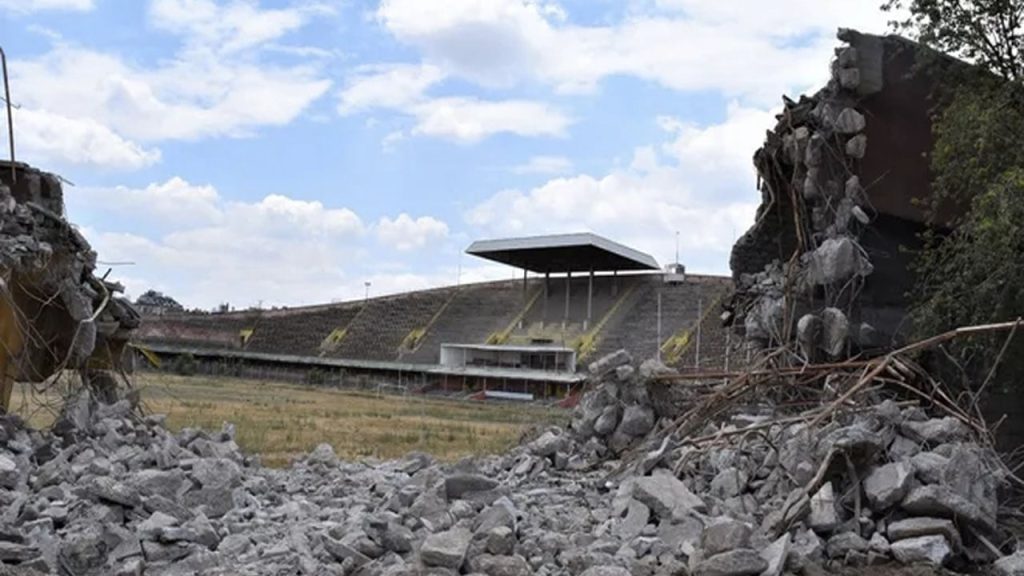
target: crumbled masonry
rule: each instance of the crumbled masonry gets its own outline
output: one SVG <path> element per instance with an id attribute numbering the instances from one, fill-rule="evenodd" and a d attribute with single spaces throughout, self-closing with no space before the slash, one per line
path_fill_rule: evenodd
<path id="1" fill-rule="evenodd" d="M 122 350 L 131 333 L 139 324 L 139 316 L 126 301 L 115 296 L 124 288 L 95 274 L 97 265 L 96 254 L 78 230 L 65 219 L 62 183 L 58 176 L 18 163 L 12 171 L 10 162 L 0 162 L 0 314 L 0 327 L 16 324 L 17 338 L 4 329 L 1 341 L 4 345 L 0 366 L 6 367 L 8 358 L 14 363 L 13 370 L 19 380 L 39 382 L 63 368 L 84 368 L 87 360 L 93 360 L 92 367 L 109 368 L 119 365 Z"/>
<path id="2" fill-rule="evenodd" d="M 189 428 L 172 435 L 157 416 L 141 417 L 128 399 L 104 405 L 85 390 L 67 404 L 54 433 L 29 430 L 13 415 L 0 418 L 4 449 L 0 450 L 0 562 L 25 574 L 266 575 L 275 574 L 352 575 L 484 574 L 499 575 L 776 575 L 903 562 L 955 569 L 996 560 L 981 538 L 1000 543 L 998 471 L 969 428 L 950 418 L 930 418 L 921 408 L 885 400 L 870 408 L 845 411 L 814 427 L 764 406 L 739 408 L 704 426 L 696 436 L 718 438 L 711 445 L 658 439 L 673 417 L 656 415 L 649 400 L 668 370 L 651 360 L 636 370 L 615 370 L 633 361 L 621 352 L 594 363 L 590 387 L 575 410 L 569 429 L 551 428 L 506 453 L 443 464 L 417 452 L 397 461 L 343 462 L 324 443 L 285 470 L 262 468 L 256 458 L 240 453 L 230 424 L 215 434 Z M 1006 555 L 994 567 L 1013 575 L 1022 555 Z"/>

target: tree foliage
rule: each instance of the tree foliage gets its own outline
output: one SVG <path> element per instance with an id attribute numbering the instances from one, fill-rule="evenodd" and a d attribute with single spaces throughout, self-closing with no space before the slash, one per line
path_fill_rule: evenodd
<path id="1" fill-rule="evenodd" d="M 1024 0 L 885 0 L 882 9 L 891 13 L 896 18 L 890 23 L 897 32 L 910 35 L 923 44 L 948 54 L 958 57 L 1011 80 L 1024 80 L 1024 33 Z"/>
<path id="2" fill-rule="evenodd" d="M 925 45 L 975 64 L 974 68 L 944 75 L 933 118 L 934 144 L 931 156 L 932 190 L 925 203 L 930 227 L 923 235 L 924 247 L 916 259 L 917 286 L 912 296 L 912 318 L 918 336 L 927 336 L 961 326 L 1013 320 L 1024 315 L 1024 86 L 1024 63 L 1021 58 L 1024 45 L 1024 0 L 888 0 L 882 8 L 908 15 L 892 24 L 896 31 L 913 37 Z M 963 377 L 977 385 L 996 361 L 1006 335 L 977 337 L 948 348 L 946 358 L 953 360 Z M 1024 377 L 1024 329 L 999 367 L 1000 380 L 1004 385 Z"/>

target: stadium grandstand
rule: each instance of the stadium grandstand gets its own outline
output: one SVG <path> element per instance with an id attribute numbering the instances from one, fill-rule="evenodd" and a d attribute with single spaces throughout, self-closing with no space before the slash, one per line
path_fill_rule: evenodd
<path id="1" fill-rule="evenodd" d="M 136 344 L 152 359 L 166 360 L 189 355 L 201 367 L 230 364 L 244 373 L 257 374 L 259 367 L 274 366 L 278 371 L 299 378 L 312 372 L 399 382 L 404 388 L 527 398 L 570 395 L 586 379 L 581 368 L 597 358 L 622 347 L 638 359 L 657 358 L 682 372 L 727 369 L 738 360 L 719 318 L 720 302 L 733 287 L 730 278 L 683 274 L 681 265 L 671 264 L 663 271 L 652 256 L 590 233 L 477 241 L 466 250 L 470 255 L 522 269 L 522 279 L 459 285 L 338 303 L 282 309 L 210 313 L 178 313 L 144 317 Z"/>

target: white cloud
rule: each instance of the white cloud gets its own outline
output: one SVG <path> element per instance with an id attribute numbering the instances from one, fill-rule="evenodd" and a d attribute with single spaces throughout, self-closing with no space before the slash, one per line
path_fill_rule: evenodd
<path id="1" fill-rule="evenodd" d="M 565 14 L 550 3 L 527 0 L 455 0 L 441 4 L 409 0 L 383 0 L 376 14 L 379 20 L 398 40 L 419 48 L 427 58 L 453 73 L 487 85 L 508 85 L 535 78 L 567 92 L 592 90 L 601 79 L 615 75 L 629 75 L 679 90 L 715 90 L 764 102 L 791 88 L 804 88 L 822 77 L 820 55 L 834 44 L 832 37 L 837 26 L 853 26 L 876 31 L 884 30 L 886 18 L 874 4 L 856 0 L 835 0 L 826 10 L 808 0 L 784 0 L 771 4 L 748 0 L 737 2 L 707 2 L 703 0 L 671 0 L 661 3 L 681 9 L 637 15 L 611 25 L 584 26 L 566 23 Z"/>
<path id="2" fill-rule="evenodd" d="M 315 68 L 301 66 L 284 67 L 204 56 L 183 56 L 154 69 L 137 68 L 114 55 L 66 46 L 59 46 L 37 59 L 15 61 L 11 67 L 14 85 L 18 86 L 18 99 L 28 109 L 59 110 L 68 117 L 92 119 L 127 137 L 146 141 L 246 135 L 259 126 L 288 124 L 329 88 L 330 82 L 318 78 Z"/>
<path id="3" fill-rule="evenodd" d="M 524 136 L 562 136 L 573 120 L 559 110 L 545 103 L 521 100 L 486 101 L 474 98 L 449 97 L 429 100 L 414 106 L 412 110 L 418 121 L 412 133 L 441 137 L 472 143 L 498 133 L 508 133 Z"/>
<path id="4" fill-rule="evenodd" d="M 445 76 L 437 66 L 406 64 L 387 64 L 359 68 L 340 95 L 338 109 L 341 114 L 346 115 L 372 108 L 404 109 L 423 99 L 425 90 L 441 81 Z"/>
<path id="5" fill-rule="evenodd" d="M 132 188 L 120 186 L 110 188 L 92 187 L 77 187 L 66 191 L 65 195 L 72 210 L 79 207 L 100 206 L 111 216 L 144 222 L 147 227 L 159 229 L 184 225 L 201 226 L 223 221 L 223 202 L 215 188 L 210 185 L 194 185 L 176 175 L 165 182 L 150 184 L 144 188 Z"/>
<path id="6" fill-rule="evenodd" d="M 527 137 L 544 136 L 562 136 L 572 120 L 560 110 L 546 103 L 526 100 L 484 100 L 473 97 L 429 97 L 425 92 L 445 79 L 445 74 L 437 65 L 387 64 L 360 68 L 339 96 L 338 111 L 342 116 L 373 109 L 393 110 L 413 118 L 415 123 L 408 133 L 449 139 L 467 143 L 473 143 L 498 133 L 509 133 Z M 390 150 L 405 132 L 399 131 L 390 133 L 382 145 Z"/>
<path id="7" fill-rule="evenodd" d="M 531 157 L 527 162 L 513 167 L 512 172 L 519 174 L 544 174 L 549 175 L 566 173 L 572 170 L 573 165 L 571 160 L 562 156 L 552 156 L 540 155 Z"/>
<path id="8" fill-rule="evenodd" d="M 0 10 L 7 10 L 19 13 L 28 13 L 44 11 L 87 11 L 92 10 L 95 6 L 94 0 L 0 0 Z"/>
<path id="9" fill-rule="evenodd" d="M 212 47 L 227 52 L 232 52 L 259 45 L 278 38 L 303 26 L 312 15 L 323 10 L 323 7 L 275 9 L 261 9 L 256 1 L 237 0 L 227 3 L 217 4 L 210 0 L 152 0 L 149 9 L 150 21 L 158 28 L 187 36 L 193 45 Z"/>
<path id="10" fill-rule="evenodd" d="M 209 0 L 154 0 L 150 5 L 149 17 L 155 28 L 169 32 L 180 40 L 180 48 L 151 65 L 141 65 L 136 58 L 69 44 L 55 38 L 53 49 L 35 57 L 10 61 L 12 83 L 25 120 L 19 128 L 19 137 L 32 142 L 42 158 L 76 164 L 90 163 L 106 167 L 141 168 L 160 160 L 159 151 L 144 146 L 158 141 L 249 136 L 262 127 L 288 125 L 329 89 L 331 82 L 323 77 L 319 58 L 307 57 L 312 63 L 287 65 L 269 62 L 262 57 L 263 47 L 308 23 L 312 16 L 328 9 L 312 4 L 287 9 L 263 9 L 254 1 L 238 0 L 218 5 Z"/>
<path id="11" fill-rule="evenodd" d="M 325 207 L 321 202 L 300 200 L 281 195 L 270 195 L 257 202 L 236 202 L 224 200 L 212 186 L 196 186 L 178 177 L 140 189 L 126 188 L 70 190 L 68 194 L 69 214 L 90 214 L 95 221 L 83 230 L 104 261 L 135 261 L 134 267 L 122 271 L 134 279 L 140 291 L 158 285 L 191 306 L 211 307 L 224 300 L 245 300 L 235 304 L 247 306 L 261 300 L 269 304 L 323 303 L 337 296 L 339 286 L 353 280 L 346 275 L 345 266 L 357 258 L 366 229 L 359 216 L 349 209 Z M 110 213 L 107 207 L 146 215 L 142 222 L 121 218 L 118 212 Z M 103 210 L 96 208 L 96 201 L 104 201 Z M 153 226 L 151 221 L 163 221 L 162 226 Z M 136 225 L 143 230 L 125 229 Z"/>
<path id="12" fill-rule="evenodd" d="M 589 230 L 612 237 L 651 253 L 664 262 L 672 258 L 675 230 L 680 232 L 683 262 L 696 271 L 726 273 L 727 254 L 737 235 L 752 224 L 756 205 L 754 172 L 750 160 L 773 116 L 770 111 L 747 108 L 733 104 L 724 123 L 700 128 L 664 118 L 659 121 L 671 139 L 657 147 L 638 147 L 630 166 L 596 176 L 585 174 L 553 179 L 529 191 L 503 190 L 467 211 L 467 221 L 483 235 L 517 235 Z"/>
<path id="13" fill-rule="evenodd" d="M 93 165 L 98 167 L 114 169 L 140 169 L 156 163 L 162 158 L 160 150 L 146 147 L 122 137 L 105 126 L 89 118 L 70 118 L 43 110 L 21 109 L 14 113 L 19 158 L 38 165 Z"/>
<path id="14" fill-rule="evenodd" d="M 393 219 L 385 217 L 379 220 L 376 227 L 377 236 L 380 241 L 391 248 L 401 251 L 408 251 L 425 247 L 429 243 L 447 237 L 449 229 L 446 223 L 429 216 L 423 216 L 414 219 L 406 213 L 403 213 Z"/>

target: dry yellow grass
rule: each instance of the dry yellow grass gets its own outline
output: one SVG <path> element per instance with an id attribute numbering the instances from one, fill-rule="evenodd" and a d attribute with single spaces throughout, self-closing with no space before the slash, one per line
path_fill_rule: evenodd
<path id="1" fill-rule="evenodd" d="M 199 427 L 214 431 L 219 430 L 225 421 L 236 425 L 238 443 L 245 452 L 260 454 L 265 465 L 284 466 L 295 456 L 310 450 L 322 441 L 332 444 L 339 456 L 350 458 L 368 457 L 395 458 L 417 449 L 447 460 L 473 454 L 498 452 L 513 445 L 525 429 L 533 425 L 564 422 L 568 416 L 566 411 L 530 405 L 489 404 L 436 399 L 419 396 L 377 395 L 323 387 L 221 377 L 194 376 L 188 377 L 147 372 L 134 375 L 132 380 L 141 390 L 144 403 L 149 412 L 167 414 L 167 426 L 175 431 L 185 427 Z M 54 417 L 45 407 L 55 396 L 30 394 L 24 386 L 15 391 L 11 407 L 36 426 L 48 426 Z"/>

